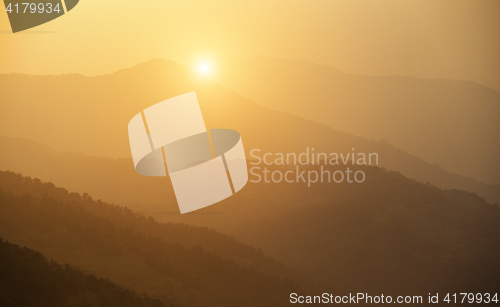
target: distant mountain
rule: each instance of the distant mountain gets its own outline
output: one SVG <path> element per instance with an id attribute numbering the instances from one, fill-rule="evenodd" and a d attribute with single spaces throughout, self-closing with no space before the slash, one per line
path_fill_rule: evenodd
<path id="1" fill-rule="evenodd" d="M 428 162 L 437 164 L 450 172 L 474 178 L 480 182 L 500 185 L 500 92 L 469 81 L 447 80 L 427 80 L 409 77 L 391 76 L 384 77 L 360 76 L 343 73 L 331 67 L 308 62 L 258 57 L 249 59 L 222 58 L 218 61 L 215 79 L 221 84 L 258 103 L 271 108 L 293 114 L 328 125 L 334 129 L 370 139 L 385 140 L 399 148 Z"/>
<path id="2" fill-rule="evenodd" d="M 252 149 L 260 149 L 264 152 L 304 152 L 308 146 L 319 152 L 349 153 L 354 147 L 357 152 L 375 152 L 379 154 L 380 166 L 399 171 L 407 177 L 434 184 L 442 188 L 456 188 L 478 193 L 492 202 L 500 202 L 499 189 L 479 184 L 472 179 L 448 173 L 436 165 L 430 164 L 383 141 L 369 141 L 363 138 L 336 131 L 324 125 L 263 107 L 205 78 L 176 63 L 162 60 L 152 60 L 131 68 L 122 70 L 112 74 L 98 77 L 86 77 L 81 75 L 31 76 L 20 74 L 10 74 L 0 75 L 0 90 L 2 97 L 0 108 L 0 134 L 17 137 L 26 137 L 49 146 L 58 151 L 72 151 L 93 155 L 117 158 L 130 156 L 127 131 L 128 121 L 141 110 L 165 99 L 191 91 L 196 91 L 207 127 L 234 129 L 241 133 L 247 153 Z M 18 171 L 28 175 L 34 175 L 28 165 L 34 165 L 27 160 L 23 162 L 24 154 L 35 154 L 24 151 L 15 154 L 2 147 L 0 160 L 3 164 L 0 169 Z M 54 167 L 50 172 L 67 172 L 74 181 L 77 173 L 73 170 Z M 21 164 L 21 168 L 12 168 L 11 157 Z M 100 167 L 106 168 L 105 161 L 101 159 Z M 128 171 L 132 166 L 124 164 Z M 35 165 L 36 170 L 44 165 Z M 93 172 L 90 168 L 84 172 Z M 53 179 L 41 177 L 45 180 Z"/>
<path id="3" fill-rule="evenodd" d="M 108 280 L 89 275 L 74 269 L 70 266 L 62 266 L 48 259 L 40 253 L 31 249 L 6 242 L 0 238 L 0 282 L 1 286 L 0 299 L 0 305 L 4 307 L 38 306 L 42 307 L 93 306 L 107 307 L 111 306 L 130 307 L 151 307 L 174 306 L 174 303 L 166 305 L 157 300 L 151 298 L 145 294 L 140 295 L 116 285 Z"/>
<path id="4" fill-rule="evenodd" d="M 346 197 L 348 191 L 336 189 L 337 184 L 314 184 L 310 187 L 300 188 L 301 184 L 248 183 L 242 190 L 232 197 L 198 212 L 180 217 L 174 193 L 168 177 L 150 177 L 138 175 L 134 169 L 130 158 L 115 159 L 100 157 L 94 157 L 73 153 L 57 153 L 46 146 L 29 140 L 18 138 L 0 137 L 0 170 L 10 170 L 52 182 L 57 185 L 79 193 L 87 193 L 98 199 L 126 206 L 137 211 L 161 214 L 162 219 L 166 218 L 197 225 L 210 226 L 227 233 L 234 226 L 241 224 L 240 219 L 247 221 L 254 219 L 259 220 L 267 215 L 278 214 L 300 207 L 307 207 L 311 205 L 324 205 L 341 196 Z M 500 204 L 500 189 L 498 185 L 475 184 L 492 201 Z M 206 224 L 204 214 L 218 213 L 209 217 L 214 223 Z M 355 191 L 363 188 L 363 184 L 351 187 Z M 250 175 L 251 181 L 256 178 Z M 268 205 L 271 201 L 273 206 Z"/>
<path id="5" fill-rule="evenodd" d="M 0 236 L 5 240 L 37 250 L 59 263 L 67 263 L 74 267 L 97 276 L 107 278 L 113 282 L 138 292 L 146 292 L 157 297 L 167 304 L 173 299 L 183 306 L 281 306 L 287 304 L 289 293 L 302 290 L 291 278 L 299 275 L 249 246 L 242 244 L 227 236 L 208 229 L 183 225 L 161 224 L 123 208 L 95 201 L 87 194 L 70 193 L 51 184 L 7 172 L 0 172 Z"/>

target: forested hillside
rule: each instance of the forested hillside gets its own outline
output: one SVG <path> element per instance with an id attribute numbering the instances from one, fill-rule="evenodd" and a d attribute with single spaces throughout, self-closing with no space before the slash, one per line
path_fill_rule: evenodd
<path id="1" fill-rule="evenodd" d="M 500 290 L 500 206 L 489 204 L 483 199 L 474 194 L 458 190 L 442 190 L 429 184 L 423 184 L 407 178 L 396 172 L 389 172 L 374 168 L 366 168 L 367 181 L 358 186 L 343 184 L 332 188 L 338 191 L 321 205 L 303 206 L 291 212 L 270 216 L 254 223 L 245 224 L 232 233 L 246 242 L 260 247 L 267 253 L 296 269 L 307 273 L 337 289 L 390 293 L 467 292 L 494 292 Z"/>
<path id="2" fill-rule="evenodd" d="M 169 302 L 171 298 L 186 306 L 280 306 L 287 302 L 288 294 L 301 288 L 286 275 L 291 276 L 290 270 L 252 248 L 211 230 L 179 225 L 159 225 L 154 220 L 135 215 L 129 210 L 94 201 L 87 195 L 70 194 L 49 184 L 10 173 L 1 172 L 0 193 L 0 236 L 11 242 L 38 250 L 48 257 L 60 263 L 65 263 L 139 292 L 145 292 L 157 296 L 164 302 Z"/>
<path id="3" fill-rule="evenodd" d="M 135 214 L 128 209 L 92 200 L 88 194 L 79 195 L 40 181 L 7 172 L 0 173 L 0 187 L 17 195 L 2 193 L 0 235 L 42 251 L 46 254 L 61 257 L 82 267 L 88 267 L 111 279 L 115 278 L 131 288 L 152 293 L 165 293 L 185 303 L 185 293 L 173 284 L 163 289 L 146 277 L 149 273 L 166 285 L 165 274 L 182 283 L 191 284 L 190 275 L 217 269 L 216 284 L 229 288 L 236 295 L 244 283 L 233 282 L 229 286 L 223 281 L 228 276 L 238 276 L 244 279 L 255 280 L 255 284 L 247 284 L 252 290 L 265 286 L 268 295 L 276 298 L 273 305 L 284 301 L 287 291 L 301 288 L 328 289 L 337 293 L 345 291 L 380 291 L 390 294 L 424 294 L 429 291 L 451 292 L 464 291 L 496 291 L 500 285 L 500 208 L 471 193 L 455 190 L 444 190 L 406 178 L 400 174 L 373 167 L 365 167 L 367 181 L 360 185 L 322 183 L 308 188 L 306 184 L 256 184 L 239 192 L 229 200 L 216 204 L 196 215 L 153 214 L 164 221 L 182 221 L 217 228 L 259 248 L 302 274 L 295 273 L 251 247 L 213 230 L 177 224 L 159 224 L 150 218 Z M 200 291 L 212 279 L 197 278 Z M 217 302 L 220 288 L 214 288 L 212 302 Z M 127 266 L 126 276 L 122 275 L 121 266 Z M 168 262 L 161 256 L 168 255 Z M 177 270 L 170 266 L 173 261 Z M 198 266 L 201 261 L 207 265 Z"/>
<path id="4" fill-rule="evenodd" d="M 4 307 L 30 307 L 34 306 L 45 307 L 70 307 L 74 306 L 103 307 L 115 306 L 124 307 L 157 307 L 178 306 L 173 302 L 168 302 L 168 297 L 163 297 L 163 303 L 156 299 L 152 299 L 146 294 L 138 294 L 133 291 L 120 287 L 106 279 L 98 278 L 93 275 L 86 274 L 67 265 L 62 266 L 54 261 L 50 261 L 40 253 L 31 249 L 6 242 L 0 238 L 0 305 Z"/>

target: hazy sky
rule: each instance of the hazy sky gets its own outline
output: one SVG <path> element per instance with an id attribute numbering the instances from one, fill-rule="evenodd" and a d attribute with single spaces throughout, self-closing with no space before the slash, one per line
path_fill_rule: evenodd
<path id="1" fill-rule="evenodd" d="M 16 34 L 11 34 L 6 12 L 0 12 L 0 72 L 24 72 L 36 74 L 53 74 L 75 72 L 91 75 L 107 73 L 154 58 L 166 58 L 190 65 L 203 58 L 219 55 L 229 55 L 241 57 L 264 56 L 293 59 L 302 59 L 333 66 L 345 72 L 375 75 L 408 75 L 429 78 L 444 78 L 472 80 L 500 90 L 500 1 L 437 0 L 366 0 L 362 1 L 350 0 L 341 1 L 297 0 L 215 0 L 157 0 L 141 1 L 119 0 L 81 0 L 77 7 L 64 16 L 37 28 Z"/>

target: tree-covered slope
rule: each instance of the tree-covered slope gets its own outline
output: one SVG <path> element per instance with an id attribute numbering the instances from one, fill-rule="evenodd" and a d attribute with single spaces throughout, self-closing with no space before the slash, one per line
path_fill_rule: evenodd
<path id="1" fill-rule="evenodd" d="M 345 183 L 330 188 L 339 191 L 322 205 L 300 207 L 293 211 L 271 216 L 260 221 L 243 225 L 234 235 L 249 243 L 262 248 L 265 252 L 295 269 L 305 272 L 337 289 L 402 294 L 437 292 L 496 292 L 500 287 L 500 206 L 490 204 L 475 194 L 457 190 L 442 190 L 429 184 L 423 184 L 407 178 L 396 172 L 384 171 L 377 168 L 365 168 L 367 181 L 357 186 Z"/>
<path id="2" fill-rule="evenodd" d="M 133 215 L 130 211 L 94 201 L 87 195 L 70 194 L 62 189 L 56 189 L 53 185 L 7 173 L 2 173 L 3 181 L 0 190 L 11 190 L 16 193 L 0 191 L 0 236 L 11 242 L 33 248 L 60 263 L 65 263 L 139 292 L 145 292 L 160 297 L 171 297 L 184 306 L 279 306 L 286 303 L 289 293 L 300 289 L 293 281 L 285 276 L 288 271 L 281 265 L 252 248 L 244 245 L 214 231 L 179 225 L 159 225 L 151 219 Z M 216 249 L 218 244 L 223 249 L 216 254 L 207 250 Z M 226 258 L 225 251 L 232 250 Z M 38 195 L 45 189 L 43 196 Z"/>
<path id="3" fill-rule="evenodd" d="M 30 307 L 34 306 L 45 307 L 70 307 L 74 306 L 103 307 L 152 307 L 177 306 L 174 302 L 164 304 L 158 300 L 150 298 L 147 294 L 138 294 L 133 291 L 120 287 L 106 279 L 100 278 L 75 269 L 68 265 L 62 266 L 54 261 L 50 261 L 42 254 L 34 250 L 6 242 L 0 238 L 0 305 L 4 307 Z M 164 302 L 168 301 L 167 297 L 163 297 Z"/>

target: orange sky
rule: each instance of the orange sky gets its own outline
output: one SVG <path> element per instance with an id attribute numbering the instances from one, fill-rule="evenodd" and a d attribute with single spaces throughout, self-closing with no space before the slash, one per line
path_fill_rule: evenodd
<path id="1" fill-rule="evenodd" d="M 376 75 L 408 75 L 429 78 L 444 78 L 472 80 L 500 90 L 500 1 L 436 0 L 418 0 L 408 1 L 394 0 L 366 1 L 296 0 L 279 1 L 275 0 L 218 0 L 214 1 L 196 0 L 149 1 L 112 0 L 107 1 L 81 0 L 77 7 L 64 16 L 27 32 L 11 34 L 6 12 L 0 12 L 0 72 L 24 72 L 36 74 L 52 74 L 76 72 L 91 75 L 107 73 L 153 58 L 171 59 L 190 66 L 197 59 L 220 55 L 229 55 L 242 57 L 261 56 L 308 60 L 333 66 L 345 72 Z"/>

